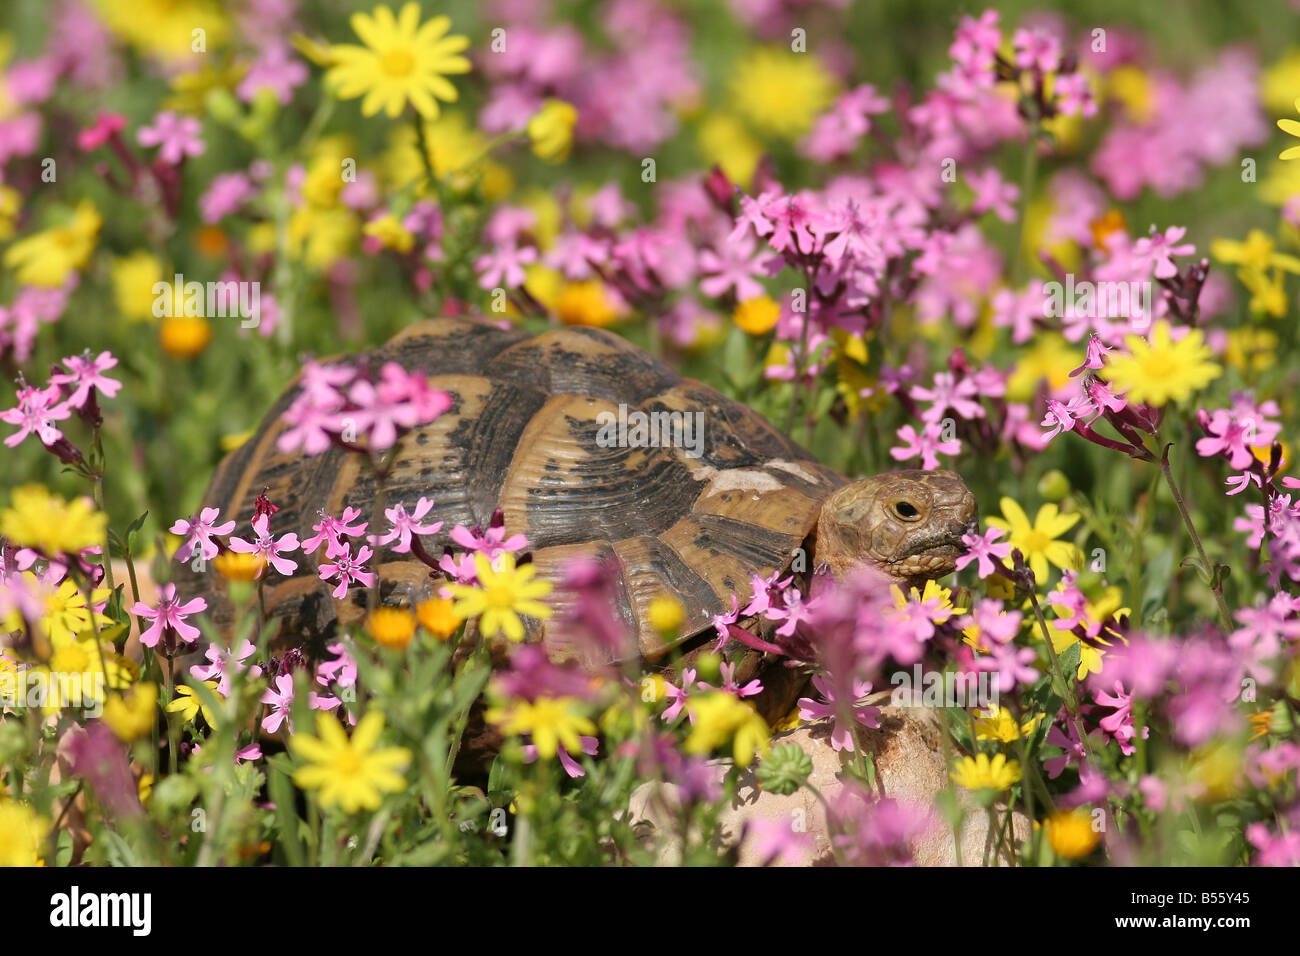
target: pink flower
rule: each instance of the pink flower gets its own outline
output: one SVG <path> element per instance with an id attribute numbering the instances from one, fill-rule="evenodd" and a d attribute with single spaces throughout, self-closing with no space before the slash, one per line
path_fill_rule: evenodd
<path id="1" fill-rule="evenodd" d="M 722 296 L 728 289 L 734 289 L 737 300 L 745 300 L 763 295 L 763 286 L 752 277 L 765 274 L 765 268 L 770 259 L 768 254 L 754 255 L 757 242 L 752 236 L 745 236 L 734 242 L 723 242 L 718 250 L 704 249 L 699 254 L 699 270 L 707 276 L 700 280 L 700 289 L 706 295 L 714 297 Z"/>
<path id="2" fill-rule="evenodd" d="M 749 854 L 766 865 L 795 866 L 805 865 L 812 858 L 815 848 L 812 835 L 805 831 L 796 831 L 792 820 L 755 817 L 745 821 L 744 840 Z"/>
<path id="3" fill-rule="evenodd" d="M 260 702 L 271 706 L 271 711 L 261 722 L 262 730 L 269 734 L 275 734 L 287 720 L 289 729 L 293 733 L 293 726 L 290 718 L 294 696 L 294 684 L 292 674 L 279 674 L 273 681 L 273 688 L 268 688 L 260 698 Z"/>
<path id="4" fill-rule="evenodd" d="M 236 652 L 214 643 L 209 645 L 205 653 L 208 663 L 190 666 L 190 675 L 201 681 L 218 680 L 217 694 L 227 697 L 231 691 L 231 674 L 247 672 L 250 678 L 261 677 L 262 671 L 260 666 L 249 666 L 243 663 L 257 651 L 256 646 L 246 638 Z"/>
<path id="5" fill-rule="evenodd" d="M 890 449 L 890 454 L 895 460 L 904 461 L 918 456 L 922 458 L 922 469 L 933 470 L 940 466 L 936 451 L 950 456 L 961 452 L 961 442 L 957 439 L 942 440 L 942 430 L 938 424 L 927 424 L 919 435 L 911 425 L 906 425 L 897 430 L 898 437 L 903 440 L 904 444 Z"/>
<path id="6" fill-rule="evenodd" d="M 1012 222 L 1015 218 L 1014 203 L 1019 199 L 1019 188 L 1014 184 L 1005 182 L 995 166 L 967 175 L 967 183 L 973 191 L 972 209 L 977 215 L 992 211 L 998 219 L 1004 222 Z"/>
<path id="7" fill-rule="evenodd" d="M 585 776 L 586 771 L 569 753 L 562 745 L 557 745 L 557 758 L 566 774 L 571 778 L 577 778 Z M 579 735 L 579 739 L 583 753 L 589 756 L 594 756 L 598 753 L 599 745 L 598 738 L 585 735 Z M 525 763 L 532 763 L 537 760 L 538 752 L 534 744 L 524 744 L 522 749 Z"/>
<path id="8" fill-rule="evenodd" d="M 1300 830 L 1292 829 L 1286 832 L 1275 834 L 1270 831 L 1267 825 L 1261 822 L 1249 824 L 1245 832 L 1248 840 L 1259 852 L 1256 861 L 1257 865 L 1267 867 L 1300 867 Z"/>
<path id="9" fill-rule="evenodd" d="M 184 620 L 188 616 L 206 610 L 208 605 L 203 597 L 196 597 L 182 604 L 177 602 L 175 584 L 169 583 L 158 587 L 159 601 L 155 609 L 138 600 L 130 609 L 130 613 L 153 621 L 152 625 L 140 635 L 140 644 L 151 648 L 155 647 L 161 638 L 172 632 L 186 643 L 193 643 L 200 635 L 200 630 Z"/>
<path id="10" fill-rule="evenodd" d="M 75 385 L 75 389 L 65 401 L 70 408 L 81 408 L 89 397 L 91 389 L 97 389 L 107 398 L 113 398 L 123 385 L 120 381 L 105 377 L 101 373 L 118 365 L 118 360 L 107 351 L 103 351 L 93 359 L 86 356 L 70 356 L 64 359 L 62 364 L 69 372 L 52 374 L 50 381 L 54 385 Z"/>
<path id="11" fill-rule="evenodd" d="M 1106 346 L 1100 337 L 1094 333 L 1090 337 L 1086 346 L 1084 362 L 1069 373 L 1070 377 L 1076 377 L 1085 370 L 1098 370 L 1104 367 L 1104 356 L 1113 350 Z"/>
<path id="12" fill-rule="evenodd" d="M 1011 548 L 1010 543 L 994 543 L 1004 534 L 1004 529 L 991 528 L 983 534 L 973 533 L 964 535 L 962 540 L 968 549 L 968 553 L 957 558 L 955 564 L 956 570 L 960 570 L 974 561 L 978 561 L 977 576 L 982 579 L 994 574 L 998 562 L 1010 556 Z"/>
<path id="13" fill-rule="evenodd" d="M 93 125 L 79 132 L 77 139 L 78 148 L 84 152 L 89 152 L 98 148 L 114 134 L 120 132 L 125 126 L 126 120 L 124 115 L 115 113 L 100 113 Z"/>
<path id="14" fill-rule="evenodd" d="M 1073 395 L 1066 404 L 1054 399 L 1049 400 L 1047 411 L 1040 426 L 1050 429 L 1042 436 L 1048 441 L 1063 431 L 1072 431 L 1084 416 L 1095 410 L 1089 400 L 1081 395 Z"/>
<path id="15" fill-rule="evenodd" d="M 538 257 L 537 249 L 531 246 L 519 248 L 512 242 L 499 245 L 493 251 L 478 258 L 473 266 L 480 274 L 479 284 L 481 288 L 490 289 L 499 287 L 516 288 L 523 285 L 526 277 L 525 266 L 536 261 Z"/>
<path id="16" fill-rule="evenodd" d="M 689 689 L 696 681 L 697 672 L 693 667 L 683 670 L 680 687 L 665 681 L 665 697 L 674 701 L 661 713 L 661 718 L 666 722 L 673 722 L 683 710 L 688 699 Z M 693 724 L 695 716 L 688 711 L 688 716 Z"/>
<path id="17" fill-rule="evenodd" d="M 267 564 L 283 575 L 291 575 L 297 568 L 296 562 L 280 555 L 299 550 L 298 536 L 294 533 L 288 533 L 276 539 L 269 532 L 269 515 L 263 514 L 253 520 L 252 527 L 255 537 L 254 541 L 250 542 L 240 537 L 231 537 L 229 545 L 231 550 L 238 553 L 248 553 L 257 555 Z M 264 567 L 258 576 L 265 573 Z"/>
<path id="18" fill-rule="evenodd" d="M 1018 29 L 1013 36 L 1013 44 L 1015 52 L 1015 65 L 1024 69 L 1034 69 L 1041 73 L 1051 73 L 1057 70 L 1060 64 L 1060 44 L 1051 34 L 1039 29 Z"/>
<path id="19" fill-rule="evenodd" d="M 252 102 L 259 91 L 266 89 L 273 94 L 280 105 L 287 105 L 292 98 L 293 90 L 308 80 L 308 70 L 302 62 L 294 58 L 288 44 L 278 41 L 264 47 L 260 56 L 249 65 L 246 73 L 236 89 L 236 95 L 245 102 Z"/>
<path id="20" fill-rule="evenodd" d="M 867 681 L 854 680 L 853 685 L 853 699 L 841 705 L 837 704 L 832 684 L 824 675 L 817 674 L 811 680 L 824 702 L 805 697 L 798 700 L 800 719 L 814 721 L 829 718 L 833 719 L 830 741 L 834 750 L 856 752 L 852 728 L 841 722 L 843 717 L 849 716 L 864 726 L 879 729 L 881 710 L 877 707 L 861 703 L 871 692 L 872 684 Z"/>
<path id="21" fill-rule="evenodd" d="M 236 523 L 233 519 L 221 524 L 216 524 L 220 516 L 220 509 L 213 507 L 202 509 L 199 516 L 188 519 L 178 519 L 169 530 L 173 534 L 187 536 L 187 540 L 176 550 L 175 559 L 181 562 L 187 561 L 197 547 L 204 560 L 210 560 L 216 557 L 219 552 L 219 546 L 212 539 L 213 535 L 228 535 L 235 529 Z"/>
<path id="22" fill-rule="evenodd" d="M 62 433 L 52 422 L 69 418 L 72 412 L 66 403 L 58 403 L 62 391 L 56 384 L 43 389 L 32 386 L 20 387 L 17 392 L 18 406 L 0 413 L 0 420 L 19 427 L 20 431 L 7 437 L 3 443 L 9 447 L 16 447 L 28 434 L 34 434 L 46 445 L 52 445 L 63 437 Z"/>
<path id="23" fill-rule="evenodd" d="M 723 662 L 718 666 L 723 680 L 721 687 L 716 688 L 740 698 L 762 694 L 763 686 L 760 680 L 754 678 L 742 686 L 736 681 L 735 673 L 740 664 Z M 699 686 L 713 690 L 712 686 L 700 680 Z"/>
<path id="24" fill-rule="evenodd" d="M 321 510 L 320 521 L 311 527 L 315 534 L 310 538 L 304 540 L 301 546 L 304 554 L 314 554 L 322 542 L 326 542 L 326 557 L 334 557 L 342 553 L 347 545 L 339 538 L 350 536 L 357 536 L 365 533 L 368 523 L 353 524 L 361 514 L 359 509 L 346 506 L 341 516 L 336 519 Z"/>
<path id="25" fill-rule="evenodd" d="M 1090 83 L 1084 74 L 1078 72 L 1071 74 L 1061 74 L 1056 77 L 1053 88 L 1053 94 L 1058 98 L 1058 107 L 1063 114 L 1068 116 L 1079 115 L 1090 117 L 1098 114 L 1098 105 L 1093 95 Z"/>
<path id="26" fill-rule="evenodd" d="M 520 533 L 507 537 L 503 522 L 499 524 L 495 521 L 485 530 L 477 527 L 471 530 L 461 525 L 455 525 L 449 534 L 452 540 L 457 544 L 471 552 L 480 552 L 494 562 L 503 553 L 519 553 L 528 547 L 528 538 Z"/>
<path id="27" fill-rule="evenodd" d="M 421 523 L 421 519 L 433 508 L 434 500 L 420 496 L 412 513 L 407 512 L 402 502 L 393 507 L 385 509 L 385 515 L 390 523 L 390 530 L 382 537 L 371 536 L 370 542 L 377 546 L 386 546 L 392 544 L 391 550 L 395 553 L 410 553 L 413 534 L 420 535 L 436 534 L 442 527 L 444 522 L 439 521 L 428 524 Z"/>
<path id="28" fill-rule="evenodd" d="M 162 111 L 155 116 L 153 126 L 141 128 L 137 133 L 137 141 L 142 146 L 149 147 L 158 146 L 161 161 L 170 165 L 178 165 L 187 156 L 198 156 L 204 152 L 205 146 L 200 137 L 202 126 L 198 118 L 191 116 L 178 116 L 170 111 Z"/>
<path id="29" fill-rule="evenodd" d="M 388 362 L 382 367 L 380 381 L 374 384 L 365 380 L 355 381 L 349 390 L 348 397 L 357 408 L 337 415 L 339 421 L 351 419 L 359 431 L 369 433 L 369 448 L 374 451 L 390 448 L 402 433 L 416 426 L 430 423 L 450 407 L 452 399 L 446 393 L 429 388 L 425 376 L 418 372 L 409 373 L 395 362 Z"/>
<path id="30" fill-rule="evenodd" d="M 243 171 L 218 174 L 198 201 L 203 222 L 210 224 L 218 222 L 226 216 L 237 212 L 242 204 L 257 193 L 257 189 Z"/>
<path id="31" fill-rule="evenodd" d="M 979 396 L 980 390 L 972 378 L 964 378 L 958 382 L 950 371 L 935 374 L 933 388 L 929 389 L 914 385 L 909 394 L 913 399 L 933 403 L 921 415 L 921 420 L 931 425 L 940 422 L 949 408 L 965 419 L 983 418 L 986 410 L 973 399 Z"/>
<path id="32" fill-rule="evenodd" d="M 1149 237 L 1142 237 L 1134 243 L 1133 250 L 1134 256 L 1145 262 L 1148 267 L 1153 267 L 1156 278 L 1171 278 L 1178 274 L 1177 266 L 1173 263 L 1171 255 L 1192 255 L 1195 251 L 1195 246 L 1190 243 L 1179 245 L 1174 244 L 1187 232 L 1185 227 L 1172 226 L 1163 234 L 1154 231 Z"/>
<path id="33" fill-rule="evenodd" d="M 358 583 L 368 587 L 374 586 L 377 576 L 363 567 L 373 554 L 372 548 L 362 545 L 354 558 L 350 544 L 345 544 L 336 556 L 333 564 L 321 563 L 319 570 L 320 580 L 329 580 L 337 576 L 338 582 L 332 593 L 336 599 L 342 599 L 351 584 Z"/>

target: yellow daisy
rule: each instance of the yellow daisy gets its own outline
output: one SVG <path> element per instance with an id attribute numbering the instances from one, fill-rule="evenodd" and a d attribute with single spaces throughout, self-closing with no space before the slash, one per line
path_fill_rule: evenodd
<path id="1" fill-rule="evenodd" d="M 166 706 L 167 711 L 173 713 L 180 713 L 183 721 L 188 722 L 193 721 L 200 711 L 211 728 L 216 726 L 215 716 L 211 711 L 201 700 L 193 688 L 186 685 L 176 687 L 177 697 Z M 219 683 L 213 680 L 203 682 L 215 695 Z"/>
<path id="2" fill-rule="evenodd" d="M 521 641 L 525 633 L 521 615 L 542 619 L 551 616 L 553 610 L 538 600 L 553 589 L 549 581 L 533 580 L 537 568 L 530 563 L 517 568 L 514 554 L 505 553 L 500 559 L 503 567 L 495 570 L 487 557 L 479 553 L 474 555 L 478 586 L 455 584 L 451 589 L 456 598 L 455 613 L 466 619 L 481 615 L 480 628 L 484 637 L 491 638 L 503 631 L 511 641 Z"/>
<path id="3" fill-rule="evenodd" d="M 1100 833 L 1094 828 L 1092 815 L 1082 808 L 1069 811 L 1063 811 L 1052 814 L 1048 819 L 1046 826 L 1049 841 L 1056 855 L 1068 859 L 1077 859 L 1089 855 L 1100 841 Z"/>
<path id="4" fill-rule="evenodd" d="M 349 739 L 338 719 L 326 712 L 318 712 L 316 720 L 317 737 L 299 733 L 291 738 L 290 745 L 295 754 L 306 762 L 294 772 L 293 780 L 300 787 L 319 791 L 322 806 L 339 805 L 347 814 L 362 809 L 374 811 L 381 806 L 383 792 L 401 792 L 407 785 L 402 772 L 412 759 L 411 751 L 400 747 L 375 748 L 385 724 L 382 715 L 372 710 L 362 718 Z"/>
<path id="5" fill-rule="evenodd" d="M 1004 754 L 996 754 L 992 759 L 985 753 L 980 753 L 974 757 L 964 757 L 957 762 L 951 774 L 953 780 L 960 786 L 968 790 L 992 789 L 999 791 L 1008 789 L 1022 778 L 1018 761 L 1009 761 Z"/>
<path id="6" fill-rule="evenodd" d="M 724 691 L 714 691 L 690 700 L 688 709 L 694 723 L 683 748 L 689 754 L 706 755 L 722 746 L 729 738 L 732 742 L 733 756 L 737 766 L 748 766 L 756 754 L 766 754 L 770 745 L 770 730 L 767 724 L 751 705 Z"/>
<path id="7" fill-rule="evenodd" d="M 593 736 L 598 732 L 595 724 L 581 712 L 579 699 L 571 697 L 541 697 L 532 702 L 518 701 L 508 708 L 490 708 L 486 714 L 486 720 L 499 726 L 504 734 L 513 735 L 529 734 L 540 758 L 548 760 L 556 756 L 558 746 L 563 746 L 568 753 L 576 755 L 582 752 L 581 735 Z"/>
<path id="8" fill-rule="evenodd" d="M 107 516 L 95 511 L 91 499 L 84 497 L 67 501 L 38 484 L 27 484 L 13 490 L 10 508 L 0 512 L 0 532 L 12 545 L 34 548 L 50 556 L 66 553 L 76 554 L 87 548 L 103 544 L 106 531 Z"/>
<path id="9" fill-rule="evenodd" d="M 986 524 L 1008 531 L 1008 542 L 1015 548 L 1019 548 L 1039 581 L 1047 578 L 1049 562 L 1059 568 L 1078 568 L 1082 561 L 1082 555 L 1078 547 L 1068 542 L 1055 540 L 1075 525 L 1080 520 L 1080 515 L 1061 515 L 1056 504 L 1048 503 L 1041 506 L 1032 524 L 1025 512 L 1015 500 L 1004 496 L 1000 502 L 1003 517 L 989 517 Z"/>
<path id="10" fill-rule="evenodd" d="M 1296 137 L 1300 137 L 1300 122 L 1289 118 L 1277 119 L 1277 125 L 1283 132 Z M 1300 158 L 1300 145 L 1294 145 L 1284 150 L 1278 157 L 1282 160 L 1289 160 Z M 1295 104 L 1296 112 L 1300 112 L 1300 98 L 1296 98 Z"/>
<path id="11" fill-rule="evenodd" d="M 41 865 L 40 853 L 42 843 L 49 829 L 49 821 L 38 815 L 31 805 L 0 796 L 0 867 L 31 867 Z"/>
<path id="12" fill-rule="evenodd" d="M 468 38 L 460 35 L 446 36 L 452 22 L 445 16 L 438 16 L 420 25 L 420 8 L 417 2 L 407 2 L 395 18 L 390 8 L 384 5 L 376 6 L 370 15 L 358 12 L 352 15 L 350 23 L 364 45 L 338 44 L 330 48 L 334 65 L 326 73 L 326 81 L 341 99 L 364 97 L 361 108 L 363 115 L 371 117 L 383 109 L 390 118 L 397 118 L 409 101 L 423 117 L 433 119 L 439 115 L 438 100 L 453 102 L 458 98 L 457 89 L 445 77 L 449 74 L 462 74 L 471 71 L 470 60 L 458 54 L 469 46 Z"/>
<path id="13" fill-rule="evenodd" d="M 1129 354 L 1117 356 L 1110 361 L 1107 378 L 1119 390 L 1124 390 L 1129 400 L 1162 406 L 1172 400 L 1184 401 L 1193 393 L 1218 377 L 1222 370 L 1219 365 L 1208 360 L 1212 353 L 1200 330 L 1194 328 L 1176 342 L 1172 339 L 1169 323 L 1162 321 L 1154 327 L 1149 338 L 1133 335 L 1126 336 L 1125 341 Z"/>

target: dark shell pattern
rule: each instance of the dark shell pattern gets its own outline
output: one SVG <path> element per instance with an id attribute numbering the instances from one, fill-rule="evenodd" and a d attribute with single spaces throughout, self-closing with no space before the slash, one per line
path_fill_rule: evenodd
<path id="1" fill-rule="evenodd" d="M 712 616 L 730 609 L 732 594 L 746 602 L 752 575 L 769 575 L 786 566 L 813 527 L 823 499 L 846 480 L 818 463 L 755 412 L 695 380 L 683 379 L 665 364 L 609 331 L 561 327 L 536 336 L 467 319 L 436 319 L 413 324 L 384 346 L 357 359 L 377 368 L 388 360 L 429 375 L 431 384 L 453 396 L 453 407 L 435 422 L 406 434 L 384 495 L 388 505 L 430 497 L 437 503 L 427 520 L 442 520 L 442 531 L 422 539 L 429 554 L 441 554 L 454 524 L 487 526 L 496 508 L 503 512 L 506 532 L 526 534 L 539 576 L 557 585 L 548 601 L 562 616 L 566 597 L 559 585 L 567 558 L 587 553 L 613 562 L 620 575 L 619 610 L 649 661 L 710 625 Z M 239 520 L 238 534 L 247 532 L 256 496 L 264 489 L 280 509 L 271 519 L 272 532 L 308 535 L 321 510 L 336 516 L 348 505 L 371 517 L 375 483 L 358 456 L 334 447 L 317 457 L 280 453 L 275 444 L 285 426 L 279 417 L 299 391 L 293 385 L 276 403 L 254 436 L 222 461 L 204 502 Z M 364 612 L 365 594 L 359 587 L 339 602 L 315 575 L 315 562 L 298 555 L 300 574 L 288 579 L 272 571 L 264 592 L 268 613 L 283 617 L 305 637 L 327 636 L 335 619 L 354 620 Z M 624 447 L 597 439 L 602 424 L 618 416 L 623 411 L 702 413 L 702 442 L 680 440 L 645 447 L 634 430 Z M 369 564 L 386 584 L 385 601 L 419 600 L 433 592 L 428 568 L 411 556 L 380 548 Z M 649 622 L 649 604 L 662 593 L 676 597 L 688 612 L 676 639 L 665 641 Z M 207 570 L 193 583 L 207 593 L 218 625 L 230 620 L 223 579 Z M 525 619 L 528 640 L 541 639 L 544 622 Z M 567 656 L 554 633 L 548 643 L 555 656 Z"/>

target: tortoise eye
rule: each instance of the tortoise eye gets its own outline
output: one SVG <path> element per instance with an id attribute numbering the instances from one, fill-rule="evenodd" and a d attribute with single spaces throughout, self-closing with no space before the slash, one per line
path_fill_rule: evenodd
<path id="1" fill-rule="evenodd" d="M 905 520 L 912 521 L 919 519 L 920 513 L 916 507 L 908 501 L 903 500 L 897 502 L 894 506 L 895 513 L 901 518 Z"/>

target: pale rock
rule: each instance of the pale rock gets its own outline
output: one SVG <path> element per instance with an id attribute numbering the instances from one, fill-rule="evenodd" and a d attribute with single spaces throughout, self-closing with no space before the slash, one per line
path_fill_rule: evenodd
<path id="1" fill-rule="evenodd" d="M 904 803 L 930 809 L 936 796 L 949 785 L 942 743 L 942 726 L 939 713 L 931 708 L 882 707 L 880 729 L 863 728 L 865 743 L 874 756 L 878 781 L 884 795 Z M 736 797 L 722 815 L 721 849 L 738 849 L 738 865 L 762 865 L 752 841 L 740 842 L 746 821 L 766 820 L 792 826 L 809 834 L 814 851 L 809 862 L 821 864 L 833 863 L 824 807 L 806 786 L 787 796 L 761 791 L 752 768 L 742 771 Z M 829 721 L 817 721 L 774 736 L 773 743 L 795 742 L 811 757 L 813 768 L 808 781 L 833 804 L 843 785 L 839 775 L 844 766 L 855 757 L 851 753 L 834 751 L 829 742 Z M 673 864 L 680 857 L 676 840 L 654 838 L 671 818 L 679 789 L 674 784 L 645 783 L 632 794 L 628 815 L 639 823 L 654 846 L 660 863 Z M 959 800 L 967 810 L 961 830 L 962 864 L 968 866 L 983 866 L 989 827 L 989 813 L 958 788 Z M 934 827 L 911 843 L 914 862 L 921 866 L 952 866 L 957 863 L 952 829 L 939 819 Z M 1012 813 L 1010 843 L 1017 845 L 1030 837 L 1031 823 L 1021 812 Z M 716 767 L 719 781 L 726 774 L 729 764 L 719 760 Z M 994 808 L 999 827 L 1006 814 L 1005 806 Z M 1004 853 L 995 865 L 1010 865 L 1012 860 Z"/>

